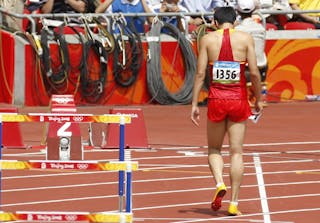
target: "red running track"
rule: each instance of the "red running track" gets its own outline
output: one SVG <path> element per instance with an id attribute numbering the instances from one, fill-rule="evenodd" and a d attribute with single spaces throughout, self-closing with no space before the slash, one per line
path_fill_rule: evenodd
<path id="1" fill-rule="evenodd" d="M 214 222 L 274 222 L 283 223 L 293 222 L 314 223 L 319 222 L 320 210 L 320 137 L 319 124 L 320 104 L 316 102 L 285 103 L 269 104 L 257 125 L 249 122 L 244 148 L 245 174 L 240 195 L 239 208 L 244 215 L 240 217 L 227 217 L 227 210 L 230 193 L 226 195 L 221 210 L 214 212 L 210 210 L 210 202 L 214 192 L 215 184 L 207 166 L 205 122 L 206 116 L 206 107 L 201 107 L 201 126 L 196 128 L 190 121 L 190 106 L 142 106 L 150 149 L 130 149 L 131 159 L 139 162 L 140 170 L 133 173 L 133 206 L 134 222 L 161 223 Z M 4 170 L 2 174 L 2 211 L 82 211 L 97 212 L 118 210 L 118 201 L 117 190 L 118 174 L 107 172 L 66 172 L 31 170 L 26 171 Z M 39 149 L 3 149 L 3 159 L 33 160 L 45 158 L 45 154 Z M 29 145 L 39 145 L 44 127 L 37 123 L 21 123 L 24 141 Z M 85 160 L 104 160 L 117 159 L 118 150 L 85 150 Z M 111 107 L 79 107 L 79 113 L 91 113 L 100 114 L 108 112 Z M 230 186 L 228 175 L 229 165 L 227 139 L 223 153 L 225 160 L 225 183 Z M 44 112 L 47 108 L 22 108 L 19 112 Z M 105 130 L 105 126 L 98 125 L 94 128 Z M 86 139 L 86 127 L 83 127 Z M 96 141 L 100 140 L 98 135 Z"/>

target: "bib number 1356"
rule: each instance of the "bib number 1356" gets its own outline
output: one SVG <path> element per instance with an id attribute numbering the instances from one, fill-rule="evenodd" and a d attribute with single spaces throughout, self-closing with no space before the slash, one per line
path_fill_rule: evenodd
<path id="1" fill-rule="evenodd" d="M 239 62 L 223 61 L 217 61 L 214 63 L 213 70 L 213 76 L 212 78 L 213 82 L 224 83 L 239 83 L 240 81 L 240 64 Z"/>

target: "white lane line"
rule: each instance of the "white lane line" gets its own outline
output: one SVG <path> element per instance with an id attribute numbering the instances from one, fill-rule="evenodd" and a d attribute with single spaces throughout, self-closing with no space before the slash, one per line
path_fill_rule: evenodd
<path id="1" fill-rule="evenodd" d="M 200 167 L 208 167 L 208 165 L 206 164 L 181 164 L 183 165 L 175 164 L 164 164 L 160 163 L 154 164 L 141 163 L 140 165 L 139 163 L 139 167 L 160 167 L 179 168 L 190 168 L 195 167 L 193 168 Z M 313 162 L 316 160 L 310 159 L 301 159 L 297 160 L 293 160 L 275 161 L 268 161 L 260 162 L 263 164 L 277 164 L 296 163 L 302 163 Z M 249 165 L 247 166 L 254 164 L 254 162 L 245 162 L 245 165 Z M 230 165 L 228 162 L 224 165 L 227 167 L 231 166 Z"/>
<path id="2" fill-rule="evenodd" d="M 244 144 L 244 147 L 255 147 L 268 146 L 297 145 L 305 145 L 320 144 L 320 141 L 311 141 L 307 142 L 289 142 L 269 143 L 249 144 Z M 156 151 L 159 150 L 175 150 L 194 149 L 205 149 L 208 147 L 206 146 L 175 146 L 177 147 L 171 146 L 173 147 L 165 147 L 153 149 Z M 3 156 L 21 156 L 25 155 L 28 156 L 33 154 L 36 155 L 45 154 L 42 152 L 37 152 L 39 151 L 31 152 L 27 153 L 7 154 L 5 150 L 3 152 Z M 85 153 L 104 152 L 113 152 L 116 150 L 112 149 L 92 149 L 90 150 L 84 150 Z M 297 153 L 295 152 L 302 153 L 315 152 L 319 154 L 320 150 L 311 150 L 309 151 L 303 150 L 301 151 L 288 151 L 284 153 Z M 150 151 L 148 150 L 138 150 L 134 149 L 134 151 Z M 224 148 L 229 147 L 229 145 L 223 145 Z M 273 152 L 265 152 L 268 153 L 275 153 Z M 280 152 L 275 152 L 278 153 L 282 153 Z"/>
<path id="3" fill-rule="evenodd" d="M 26 156 L 39 156 L 39 155 L 43 156 L 46 154 L 43 152 L 31 152 L 27 153 L 16 153 L 12 154 L 14 153 L 10 154 L 12 153 L 8 154 L 3 154 L 3 156 L 11 157 Z"/>
<path id="4" fill-rule="evenodd" d="M 4 193 L 16 192 L 25 191 L 44 190 L 54 189 L 56 190 L 69 188 L 86 187 L 91 187 L 109 185 L 118 184 L 118 181 L 114 181 L 112 182 L 105 182 L 97 183 L 79 184 L 65 185 L 53 186 L 35 187 L 25 188 L 9 189 L 5 189 L 0 192 Z"/>
<path id="5" fill-rule="evenodd" d="M 83 184 L 78 184 L 64 185 L 54 186 L 36 187 L 26 188 L 6 189 L 2 190 L 3 193 L 7 193 L 23 191 L 45 190 L 54 189 L 74 188 L 79 187 L 89 187 L 118 184 L 118 181 L 114 181 L 112 182 L 103 182 L 99 183 Z M 186 177 L 172 178 L 161 178 L 157 179 L 141 180 L 135 180 L 134 182 L 135 184 L 142 183 L 160 182 L 163 181 L 171 181 L 192 180 L 197 180 L 201 179 L 212 178 L 212 176 L 207 175 L 209 176 Z M 266 187 L 277 186 L 299 185 L 312 184 L 320 184 L 320 181 L 299 181 L 295 182 L 275 183 L 265 184 Z M 202 191 L 205 190 L 212 190 L 211 186 L 208 188 L 203 188 L 191 189 L 194 190 Z M 253 184 L 255 185 L 243 185 L 242 188 L 246 188 L 257 187 L 258 185 Z M 187 192 L 187 190 L 179 190 L 179 192 Z M 227 178 L 227 175 L 223 176 Z M 151 195 L 154 192 L 150 192 Z"/>
<path id="6" fill-rule="evenodd" d="M 84 175 L 101 174 L 106 174 L 106 172 L 98 171 L 89 171 L 81 172 L 77 171 L 77 172 L 57 173 L 44 174 L 26 175 L 12 176 L 8 176 L 2 177 L 2 180 L 12 180 L 16 179 L 33 178 L 37 178 L 46 177 L 44 178 L 51 177 L 67 176 L 78 175 Z M 27 170 L 30 172 L 44 172 L 40 170 L 32 171 L 34 170 L 32 170 Z M 108 171 L 109 173 L 112 172 L 117 172 L 115 171 Z"/>
<path id="7" fill-rule="evenodd" d="M 310 141 L 308 142 L 286 142 L 272 143 L 268 143 L 250 144 L 244 144 L 244 147 L 255 147 L 260 146 L 258 147 L 265 146 L 274 146 L 291 145 L 305 145 L 316 144 L 320 144 L 320 141 Z M 171 150 L 188 149 L 206 148 L 208 147 L 206 146 L 174 146 L 170 147 L 165 147 L 157 148 L 155 149 L 164 150 Z M 229 147 L 229 145 L 227 144 L 222 146 L 224 147 L 223 148 Z"/>
<path id="8" fill-rule="evenodd" d="M 133 211 L 140 211 L 158 209 L 168 208 L 177 207 L 191 206 L 202 205 L 207 205 L 209 209 L 210 207 L 210 202 L 206 201 L 202 201 L 204 202 L 182 203 L 175 204 L 156 206 L 143 207 L 137 208 L 133 208 Z M 293 199 L 309 197 L 314 198 L 318 196 L 320 196 L 320 193 L 316 194 L 312 193 L 314 194 L 300 194 L 284 196 L 269 197 L 269 200 L 289 199 L 295 198 Z M 240 199 L 239 198 L 239 202 L 245 202 L 260 201 L 260 197 L 256 197 L 258 198 Z M 146 195 L 143 193 L 136 193 L 138 194 L 134 194 L 135 196 Z M 229 200 L 225 200 L 224 199 L 223 204 L 228 203 L 231 201 Z"/>
<path id="9" fill-rule="evenodd" d="M 261 203 L 264 220 L 265 223 L 271 223 L 271 218 L 269 212 L 268 200 L 266 192 L 265 184 L 264 183 L 263 172 L 259 155 L 258 153 L 254 153 L 253 156 L 254 154 L 253 158 L 256 172 L 256 174 L 258 184 L 259 192 L 261 200 Z"/>
<path id="10" fill-rule="evenodd" d="M 320 153 L 320 150 L 299 150 L 295 151 L 285 151 L 287 152 L 273 151 L 259 152 L 260 155 L 274 155 L 293 154 L 303 154 L 312 153 L 310 154 L 316 153 Z M 166 156 L 151 156 L 145 157 L 147 156 L 141 157 L 135 157 L 131 160 L 137 161 L 144 160 L 152 160 L 157 159 L 155 160 L 164 159 L 169 159 L 184 158 L 188 158 L 188 156 L 184 155 L 170 155 Z M 200 151 L 189 151 L 192 152 L 199 153 L 193 158 L 198 158 L 207 157 L 207 154 L 200 154 L 199 155 Z M 254 156 L 252 155 L 256 152 L 246 152 L 242 154 L 246 156 Z M 225 156 L 229 156 L 229 152 L 227 151 L 222 151 L 222 155 Z M 177 152 L 183 153 L 187 152 L 185 151 L 179 151 Z M 308 160 L 316 161 L 313 159 L 308 158 Z M 280 159 L 283 158 L 285 157 L 276 157 Z"/>
<path id="11" fill-rule="evenodd" d="M 170 155 L 166 156 L 160 156 L 142 157 L 135 157 L 132 159 L 133 161 L 150 160 L 171 159 L 184 158 L 188 158 L 188 156 L 184 155 Z M 259 152 L 260 155 L 282 155 L 285 153 L 281 152 Z M 203 154 L 198 154 L 192 158 L 196 159 L 194 158 L 200 158 L 207 157 L 207 154 L 201 155 Z M 251 156 L 254 154 L 252 153 L 243 153 L 244 156 Z M 223 157 L 224 156 L 228 156 L 230 154 L 226 152 L 222 152 Z M 307 150 L 306 150 L 303 151 L 305 154 L 309 152 Z M 275 157 L 280 159 L 285 157 Z M 308 159 L 314 161 L 316 160 L 314 159 Z M 296 153 L 298 154 L 301 152 L 299 151 Z M 103 160 L 96 160 L 99 161 L 105 161 Z M 293 152 L 289 154 L 294 154 L 294 152 Z M 309 153 L 315 153 L 314 151 L 312 152 Z M 286 159 L 288 159 L 287 157 Z M 292 159 L 294 159 L 293 157 Z M 319 161 L 318 159 L 317 161 Z M 319 151 L 320 153 L 320 150 Z"/>
<path id="12" fill-rule="evenodd" d="M 180 221 L 172 222 L 170 223 L 190 223 L 199 222 L 218 221 L 224 221 L 224 223 L 227 219 L 229 223 L 236 220 L 237 219 L 241 220 L 244 216 L 245 217 L 261 216 L 263 214 L 261 213 L 254 213 L 252 214 L 247 214 L 240 216 L 230 216 L 211 218 L 201 219 L 189 221 L 188 220 L 184 221 Z M 284 214 L 291 213 L 304 212 L 308 212 L 319 211 L 320 209 L 320 208 L 311 208 L 309 209 L 304 209 L 290 210 L 280 211 L 270 212 L 271 215 Z M 294 222 L 288 221 L 274 221 L 271 223 L 292 223 Z M 250 222 L 256 222 L 256 221 L 252 219 Z"/>
<path id="13" fill-rule="evenodd" d="M 267 143 L 251 144 L 244 144 L 244 147 L 249 146 L 249 147 L 253 146 L 251 147 L 260 146 L 271 146 L 288 145 L 305 145 L 316 144 L 320 144 L 320 141 L 310 141 L 306 142 L 287 142 L 271 143 Z"/>
<path id="14" fill-rule="evenodd" d="M 89 197 L 69 198 L 54 200 L 50 200 L 30 202 L 26 202 L 6 204 L 2 204 L 2 207 L 21 206 L 26 205 L 43 204 L 52 203 L 56 203 L 72 201 L 79 201 L 97 199 L 116 198 L 119 196 L 115 194 L 114 195 L 94 196 Z M 184 193 L 188 193 L 198 191 L 212 191 L 212 188 L 192 188 L 190 189 L 178 190 L 156 191 L 133 193 L 133 196 L 152 196 L 158 194 L 163 194 Z M 134 208 L 134 210 L 145 210 L 165 208 L 176 207 L 198 205 L 204 204 L 209 205 L 209 201 L 204 201 L 206 202 L 190 203 L 176 204 L 170 205 L 156 206 L 146 207 Z M 302 197 L 315 197 L 320 196 L 320 194 L 312 193 L 314 194 L 300 194 L 285 196 L 269 197 L 269 200 L 276 199 L 286 199 Z M 240 199 L 239 202 L 254 201 L 259 201 L 260 197 L 256 198 Z M 254 188 L 258 185 L 246 185 L 242 187 L 250 188 Z M 282 186 L 287 186 L 289 183 L 282 183 Z M 281 185 L 279 184 L 274 184 L 271 186 L 277 185 Z M 229 201 L 225 200 L 224 203 Z M 298 181 L 297 184 L 301 184 Z M 318 181 L 316 184 L 320 183 Z M 265 185 L 268 186 L 270 185 Z"/>
<path id="15" fill-rule="evenodd" d="M 20 206 L 31 205 L 42 204 L 57 203 L 61 203 L 75 201 L 80 201 L 96 199 L 102 199 L 111 198 L 120 197 L 117 195 L 107 195 L 105 196 L 93 196 L 89 197 L 73 198 L 62 199 L 50 200 L 37 201 L 31 202 L 11 203 L 13 204 L 3 204 L 0 206 L 5 207 Z"/>
<path id="16" fill-rule="evenodd" d="M 203 219 L 195 218 L 148 218 L 138 217 L 134 217 L 133 221 L 138 222 L 142 221 L 145 222 L 151 221 L 150 220 L 159 222 L 164 221 L 168 222 L 181 221 L 191 221 L 191 222 L 199 220 L 203 221 Z M 238 218 L 234 218 L 232 219 L 228 219 L 228 222 L 251 222 L 260 223 L 258 222 L 264 223 L 264 221 L 263 220 L 243 218 L 239 219 Z M 274 221 L 271 223 L 293 223 L 295 222 L 283 221 Z M 214 221 L 221 221 L 225 222 L 225 219 L 216 218 Z M 207 221 L 207 218 L 206 219 Z"/>
<path id="17" fill-rule="evenodd" d="M 67 176 L 74 175 L 83 175 L 102 174 L 106 174 L 106 173 L 99 171 L 90 171 L 86 172 L 72 172 L 68 173 L 46 174 L 35 175 L 17 176 L 10 176 L 2 177 L 2 180 L 10 180 L 28 178 L 39 178 L 46 177 L 44 178 L 53 177 Z M 279 171 L 264 172 L 265 175 L 275 175 L 279 174 L 298 173 L 315 173 L 320 172 L 320 169 L 295 169 L 297 170 Z M 173 179 L 177 180 L 190 179 L 207 178 L 211 178 L 213 176 L 209 175 L 205 175 L 201 176 L 191 176 L 185 177 L 167 178 L 163 178 L 160 180 L 169 180 Z M 153 170 L 161 172 L 164 168 L 164 173 L 168 169 L 167 165 L 166 167 L 152 168 L 141 168 L 140 171 L 152 172 Z M 141 182 L 150 182 L 158 180 L 156 179 L 150 179 L 146 180 L 141 180 Z M 254 176 L 257 174 L 253 173 L 245 173 L 245 176 Z M 199 171 L 192 171 L 191 169 L 190 173 L 199 173 Z M 183 172 L 188 173 L 188 170 Z M 225 177 L 229 176 L 225 174 L 224 177 Z M 176 168 L 178 167 L 173 167 Z"/>
<path id="18" fill-rule="evenodd" d="M 170 150 L 168 151 L 173 150 L 177 150 L 192 149 L 207 148 L 207 146 L 174 146 L 172 147 L 164 147 L 154 149 L 156 150 Z"/>
<path id="19" fill-rule="evenodd" d="M 44 178 L 53 177 L 65 176 L 76 175 L 106 174 L 100 171 L 90 171 L 88 172 L 77 172 L 53 174 L 30 175 L 22 176 L 12 176 L 2 177 L 2 180 L 10 180 L 28 178 L 39 178 L 46 177 Z M 299 170 L 280 171 L 264 172 L 265 175 L 275 175 L 279 174 L 298 173 L 315 173 L 320 172 L 320 169 L 297 169 Z M 189 179 L 208 178 L 212 178 L 212 175 L 204 175 L 202 176 L 190 176 L 186 177 L 168 178 L 163 178 L 160 180 L 167 180 L 174 179 L 178 180 Z M 161 172 L 162 169 L 165 169 L 164 173 L 168 168 L 168 167 L 159 168 L 161 167 L 158 168 L 150 168 L 140 169 L 140 171 L 146 171 L 148 172 L 154 170 L 158 170 Z M 157 179 L 150 179 L 146 180 L 140 180 L 143 182 L 148 182 L 157 181 Z M 245 176 L 254 176 L 257 174 L 253 173 L 245 173 Z M 193 173 L 197 173 L 200 171 L 190 171 L 190 173 L 195 172 Z M 228 175 L 224 175 L 223 177 L 228 177 Z M 186 174 L 189 171 L 185 171 Z"/>
<path id="20" fill-rule="evenodd" d="M 295 150 L 297 151 L 293 150 L 291 151 L 286 151 L 283 153 L 291 154 L 300 153 L 304 153 L 302 154 L 307 153 L 320 153 L 320 150 L 303 150 L 299 151 L 301 150 Z"/>

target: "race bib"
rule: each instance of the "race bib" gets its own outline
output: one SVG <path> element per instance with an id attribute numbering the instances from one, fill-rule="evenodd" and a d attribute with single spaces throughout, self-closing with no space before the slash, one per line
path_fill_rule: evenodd
<path id="1" fill-rule="evenodd" d="M 212 81 L 216 83 L 230 84 L 239 83 L 240 81 L 240 64 L 239 62 L 225 61 L 216 61 L 215 63 L 214 61 L 212 76 L 213 74 Z"/>

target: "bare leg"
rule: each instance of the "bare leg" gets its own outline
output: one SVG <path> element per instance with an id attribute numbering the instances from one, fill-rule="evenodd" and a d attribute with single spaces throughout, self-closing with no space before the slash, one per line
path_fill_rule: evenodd
<path id="1" fill-rule="evenodd" d="M 224 164 L 223 159 L 221 154 L 221 150 L 225 133 L 226 133 L 226 121 L 218 122 L 219 123 L 212 122 L 208 120 L 207 123 L 207 128 L 208 150 L 208 160 L 210 169 L 213 175 L 216 182 L 216 184 L 223 183 L 223 170 Z"/>
<path id="2" fill-rule="evenodd" d="M 224 165 L 223 158 L 221 154 L 221 150 L 223 141 L 226 131 L 226 121 L 215 123 L 208 120 L 207 124 L 208 152 L 208 160 L 210 169 L 214 178 L 216 182 L 216 190 L 211 203 L 211 209 L 215 211 L 219 210 L 222 205 L 222 200 L 226 192 L 226 187 L 223 180 L 223 169 Z"/>
<path id="3" fill-rule="evenodd" d="M 229 121 L 227 125 L 230 147 L 231 162 L 230 173 L 231 187 L 232 189 L 231 202 L 237 202 L 238 200 L 239 192 L 243 176 L 244 170 L 243 157 L 242 152 L 243 154 L 243 144 L 246 128 L 246 122 L 236 123 Z"/>

